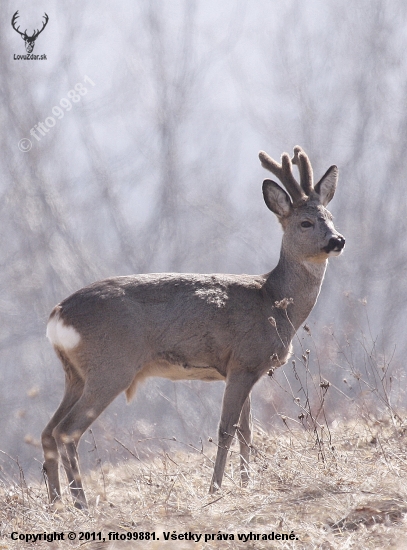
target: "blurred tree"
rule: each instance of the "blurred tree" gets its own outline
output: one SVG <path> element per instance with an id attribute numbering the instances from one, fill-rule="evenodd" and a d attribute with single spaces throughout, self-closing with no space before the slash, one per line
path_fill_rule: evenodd
<path id="1" fill-rule="evenodd" d="M 402 358 L 405 346 L 403 332 L 407 296 L 404 181 L 407 117 L 404 105 L 407 88 L 405 20 L 407 5 L 400 0 L 325 3 L 321 0 L 268 2 L 180 0 L 125 3 L 120 11 L 105 0 L 78 2 L 49 11 L 49 23 L 36 43 L 35 53 L 47 52 L 47 62 L 14 61 L 13 53 L 24 53 L 24 43 L 9 23 L 16 8 L 11 0 L 4 5 L 4 31 L 0 36 L 2 50 L 0 87 L 1 155 L 0 206 L 3 233 L 0 251 L 0 381 L 4 389 L 0 399 L 0 447 L 24 460 L 23 464 L 33 466 L 32 456 L 40 459 L 41 451 L 23 443 L 29 433 L 34 444 L 63 391 L 63 372 L 44 336 L 47 315 L 54 304 L 79 287 L 106 276 L 148 271 L 269 272 L 278 257 L 281 233 L 261 201 L 262 172 L 256 155 L 263 148 L 275 157 L 299 143 L 310 154 L 318 178 L 334 162 L 340 167 L 340 187 L 332 205 L 337 227 L 348 238 L 345 256 L 330 264 L 319 302 L 310 319 L 318 345 L 325 351 L 324 325 L 333 325 L 346 335 L 360 325 L 389 350 L 397 343 L 396 362 Z M 215 386 L 176 385 L 156 380 L 139 393 L 131 414 L 137 419 L 136 433 L 148 433 L 154 423 L 157 436 L 168 432 L 168 425 L 196 440 L 203 433 L 214 430 L 217 414 L 211 398 L 220 396 Z M 35 2 L 20 10 L 22 25 L 35 25 L 43 15 Z M 124 430 L 130 420 L 121 420 L 122 406 L 119 400 L 102 420 Z M 38 142 L 29 130 L 52 115 L 57 122 Z M 77 102 L 66 94 L 80 83 L 88 90 Z M 23 137 L 32 139 L 32 150 L 23 152 L 16 146 Z M 61 120 L 52 112 L 55 105 L 64 112 Z M 366 297 L 368 306 L 353 306 Z"/>

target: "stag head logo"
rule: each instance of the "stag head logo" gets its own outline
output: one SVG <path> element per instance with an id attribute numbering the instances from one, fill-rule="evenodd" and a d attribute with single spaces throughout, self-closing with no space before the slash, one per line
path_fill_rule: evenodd
<path id="1" fill-rule="evenodd" d="M 27 33 L 27 28 L 24 33 L 19 31 L 19 25 L 16 29 L 16 22 L 19 16 L 17 10 L 13 15 L 11 23 L 14 30 L 21 35 L 25 42 L 25 46 L 27 53 L 32 53 L 35 45 L 35 41 L 39 35 L 44 29 L 48 22 L 49 18 L 46 12 L 43 16 L 44 20 L 41 30 L 34 30 L 33 34 L 30 37 Z"/>

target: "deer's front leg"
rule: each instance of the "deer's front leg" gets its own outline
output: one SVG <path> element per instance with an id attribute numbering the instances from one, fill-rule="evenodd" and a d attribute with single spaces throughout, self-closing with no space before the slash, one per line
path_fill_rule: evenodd
<path id="1" fill-rule="evenodd" d="M 221 487 L 228 451 L 232 442 L 241 413 L 246 401 L 248 400 L 248 406 L 250 410 L 250 400 L 249 395 L 252 388 L 257 379 L 253 373 L 239 370 L 231 372 L 226 381 L 226 386 L 223 398 L 221 418 L 218 433 L 218 447 L 212 480 L 209 493 L 213 493 Z M 249 420 L 249 416 L 245 413 L 243 418 Z M 245 452 L 245 461 L 246 459 L 246 450 Z"/>

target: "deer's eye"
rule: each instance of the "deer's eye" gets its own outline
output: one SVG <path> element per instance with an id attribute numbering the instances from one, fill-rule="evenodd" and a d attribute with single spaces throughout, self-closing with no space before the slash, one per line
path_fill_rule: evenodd
<path id="1" fill-rule="evenodd" d="M 312 223 L 308 221 L 304 221 L 302 222 L 301 223 L 301 227 L 306 228 L 312 227 Z"/>

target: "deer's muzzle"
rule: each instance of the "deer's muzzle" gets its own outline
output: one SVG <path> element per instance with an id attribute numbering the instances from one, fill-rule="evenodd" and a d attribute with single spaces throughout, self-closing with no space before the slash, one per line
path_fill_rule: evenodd
<path id="1" fill-rule="evenodd" d="M 336 252 L 340 253 L 343 249 L 345 245 L 345 240 L 343 236 L 339 235 L 338 236 L 332 237 L 330 239 L 327 246 L 322 249 L 328 254 L 331 252 Z"/>

